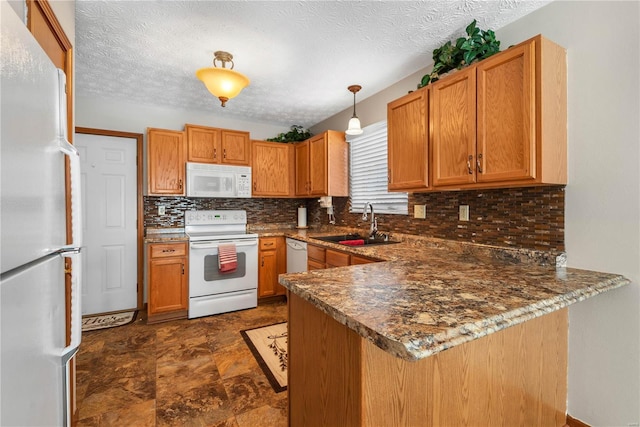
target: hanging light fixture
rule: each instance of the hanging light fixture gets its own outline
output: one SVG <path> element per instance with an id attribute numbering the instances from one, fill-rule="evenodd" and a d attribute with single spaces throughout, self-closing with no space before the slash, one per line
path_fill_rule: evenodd
<path id="1" fill-rule="evenodd" d="M 222 51 L 216 51 L 214 54 L 213 67 L 202 68 L 196 71 L 196 75 L 205 85 L 208 90 L 215 96 L 220 99 L 222 107 L 225 107 L 226 102 L 230 99 L 238 95 L 250 82 L 248 78 L 242 74 L 233 70 L 234 66 L 233 57 L 230 53 Z M 222 63 L 221 67 L 216 66 L 216 60 Z M 231 67 L 226 69 L 226 63 L 231 63 Z"/>
<path id="2" fill-rule="evenodd" d="M 353 93 L 354 98 L 353 109 L 353 115 L 348 124 L 348 129 L 344 132 L 348 135 L 359 135 L 363 133 L 361 126 L 360 121 L 356 114 L 356 93 L 361 90 L 361 85 L 352 85 L 348 87 L 349 91 Z"/>

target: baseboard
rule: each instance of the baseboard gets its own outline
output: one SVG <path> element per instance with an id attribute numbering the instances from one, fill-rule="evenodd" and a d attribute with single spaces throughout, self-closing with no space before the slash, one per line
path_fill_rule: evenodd
<path id="1" fill-rule="evenodd" d="M 566 427 L 591 427 L 591 426 L 579 420 L 574 418 L 567 414 L 566 421 Z"/>

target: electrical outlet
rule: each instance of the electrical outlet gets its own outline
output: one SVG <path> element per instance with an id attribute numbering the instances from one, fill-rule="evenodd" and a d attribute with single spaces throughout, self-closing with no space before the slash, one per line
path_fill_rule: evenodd
<path id="1" fill-rule="evenodd" d="M 166 207 L 164 205 L 160 205 L 159 207 L 158 205 L 158 215 L 160 215 L 161 216 L 166 214 Z"/>
<path id="2" fill-rule="evenodd" d="M 414 218 L 423 219 L 427 218 L 426 217 L 426 205 L 414 205 Z"/>
<path id="3" fill-rule="evenodd" d="M 459 220 L 462 221 L 469 221 L 469 205 L 460 205 L 459 208 Z"/>

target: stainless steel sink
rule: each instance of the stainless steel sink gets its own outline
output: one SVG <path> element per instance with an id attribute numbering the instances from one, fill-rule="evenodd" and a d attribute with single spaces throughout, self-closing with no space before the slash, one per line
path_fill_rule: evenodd
<path id="1" fill-rule="evenodd" d="M 362 236 L 358 234 L 342 234 L 340 235 L 326 236 L 322 236 L 312 237 L 313 239 L 340 244 L 344 246 L 362 246 L 360 245 L 355 245 L 347 243 L 340 243 L 343 242 L 347 242 L 357 240 L 363 240 L 365 246 L 376 245 L 382 245 L 400 243 L 399 241 L 384 240 L 380 238 L 370 239 L 368 237 Z"/>

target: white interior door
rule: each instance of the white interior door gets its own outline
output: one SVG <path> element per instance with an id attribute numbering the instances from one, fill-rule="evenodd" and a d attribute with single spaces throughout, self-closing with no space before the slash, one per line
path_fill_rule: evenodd
<path id="1" fill-rule="evenodd" d="M 82 177 L 84 248 L 84 272 L 82 306 L 83 315 L 137 308 L 137 191 L 136 140 L 131 138 L 76 133 L 74 144 L 80 153 Z"/>

